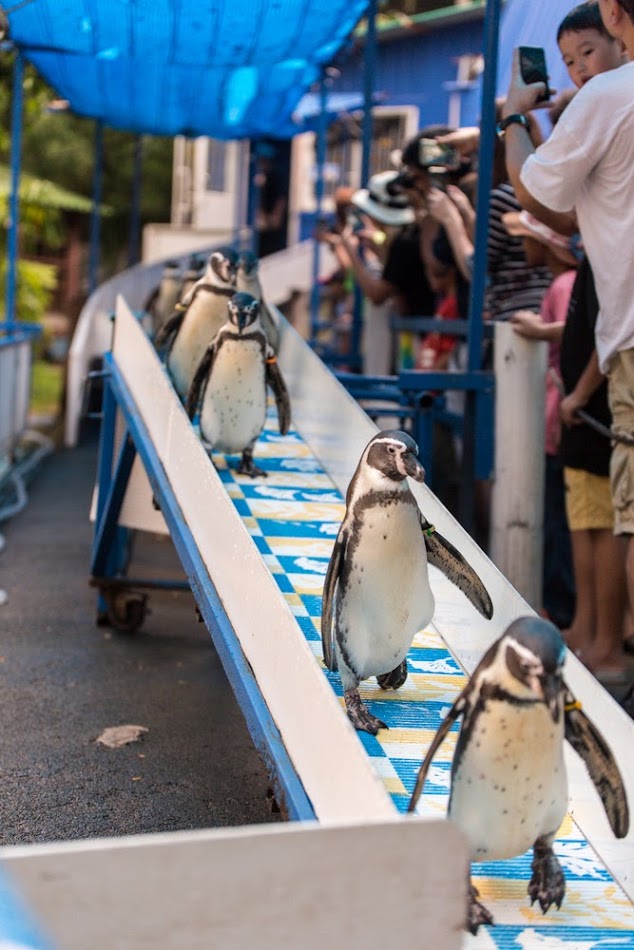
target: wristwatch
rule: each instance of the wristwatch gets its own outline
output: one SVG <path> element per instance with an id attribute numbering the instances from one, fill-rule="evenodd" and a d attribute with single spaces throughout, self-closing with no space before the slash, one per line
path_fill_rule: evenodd
<path id="1" fill-rule="evenodd" d="M 496 132 L 499 139 L 503 140 L 507 129 L 510 125 L 515 124 L 521 125 L 528 130 L 529 125 L 527 117 L 524 114 L 514 113 L 501 120 L 496 127 Z"/>

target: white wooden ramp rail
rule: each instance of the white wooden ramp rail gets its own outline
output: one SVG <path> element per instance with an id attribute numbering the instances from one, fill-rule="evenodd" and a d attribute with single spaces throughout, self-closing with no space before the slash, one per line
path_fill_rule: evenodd
<path id="1" fill-rule="evenodd" d="M 15 881 L 49 935 L 51 950 L 280 950 L 359 950 L 397 943 L 402 947 L 459 950 L 466 897 L 466 849 L 462 836 L 446 822 L 395 818 L 390 821 L 320 825 L 305 823 L 212 831 L 169 833 L 93 841 L 0 850 Z M 42 943 L 27 945 L 42 950 Z"/>

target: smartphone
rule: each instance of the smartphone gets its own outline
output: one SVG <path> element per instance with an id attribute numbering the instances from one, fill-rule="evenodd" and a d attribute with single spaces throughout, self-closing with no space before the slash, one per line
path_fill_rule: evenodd
<path id="1" fill-rule="evenodd" d="M 540 94 L 538 101 L 546 101 L 550 99 L 551 94 L 548 82 L 548 76 L 544 48 L 520 46 L 518 50 L 519 54 L 520 70 L 523 81 L 527 84 L 541 82 L 545 84 L 545 93 Z"/>
<path id="2" fill-rule="evenodd" d="M 429 139 L 423 138 L 419 140 L 419 163 L 423 168 L 440 167 L 447 169 L 453 169 L 458 167 L 460 163 L 460 158 L 456 150 L 449 146 L 439 143 L 434 139 Z"/>

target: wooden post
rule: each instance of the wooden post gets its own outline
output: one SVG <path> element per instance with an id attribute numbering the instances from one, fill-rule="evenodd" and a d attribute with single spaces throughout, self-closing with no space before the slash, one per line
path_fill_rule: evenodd
<path id="1" fill-rule="evenodd" d="M 544 435 L 545 401 L 545 377 L 547 362 L 547 343 L 527 340 L 518 335 L 509 323 L 498 323 L 495 327 L 495 360 L 496 396 L 495 421 L 495 475 L 492 500 L 491 535 L 491 557 L 496 565 L 534 609 L 541 607 L 543 556 L 544 476 L 545 458 Z"/>

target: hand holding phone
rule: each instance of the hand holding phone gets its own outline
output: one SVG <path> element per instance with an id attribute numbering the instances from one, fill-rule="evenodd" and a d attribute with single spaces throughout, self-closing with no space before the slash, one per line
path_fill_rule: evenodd
<path id="1" fill-rule="evenodd" d="M 539 95 L 538 102 L 543 102 L 549 100 L 551 95 L 551 91 L 548 84 L 548 75 L 544 51 L 543 48 L 536 47 L 520 46 L 518 49 L 519 57 L 520 73 L 525 84 L 529 85 L 535 83 L 540 82 L 545 85 L 545 92 Z"/>

